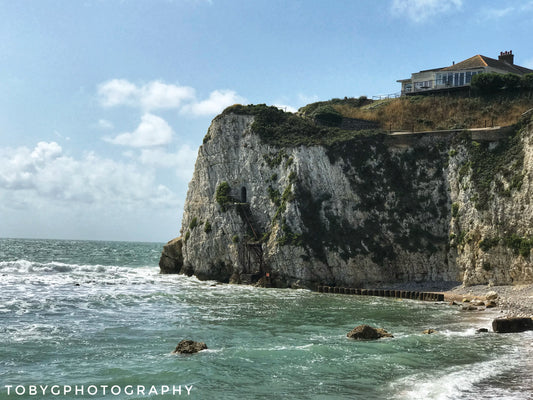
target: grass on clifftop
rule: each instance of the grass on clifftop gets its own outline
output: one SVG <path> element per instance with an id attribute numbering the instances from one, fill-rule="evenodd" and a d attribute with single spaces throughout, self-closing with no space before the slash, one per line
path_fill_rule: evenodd
<path id="1" fill-rule="evenodd" d="M 266 143 L 281 147 L 293 147 L 303 145 L 309 146 L 318 145 L 329 147 L 337 143 L 359 138 L 385 133 L 380 130 L 365 130 L 357 131 L 343 130 L 338 128 L 319 126 L 312 120 L 303 116 L 285 112 L 274 106 L 267 106 L 264 104 L 246 106 L 240 105 L 229 106 L 221 115 L 231 114 L 250 115 L 256 116 L 252 128 L 262 139 Z"/>
<path id="2" fill-rule="evenodd" d="M 478 128 L 494 126 L 505 126 L 515 124 L 524 112 L 533 108 L 533 94 L 524 93 L 512 95 L 491 95 L 472 97 L 450 96 L 405 96 L 401 98 L 373 101 L 365 97 L 337 99 L 312 103 L 301 108 L 297 114 L 285 112 L 276 107 L 263 104 L 255 105 L 234 105 L 227 108 L 221 115 L 226 115 L 231 113 L 256 116 L 252 128 L 266 143 L 282 147 L 292 147 L 302 145 L 320 145 L 329 148 L 337 146 L 342 143 L 397 130 L 417 131 Z M 338 128 L 343 120 L 350 118 L 376 122 L 382 128 L 363 130 L 348 130 Z"/>
<path id="3" fill-rule="evenodd" d="M 305 115 L 313 112 L 318 106 L 323 107 L 329 105 L 344 117 L 362 119 L 378 122 L 383 129 L 390 130 L 413 130 L 417 131 L 476 128 L 495 126 L 505 126 L 515 124 L 522 114 L 533 107 L 533 96 L 529 94 L 518 94 L 514 95 L 499 95 L 470 97 L 448 96 L 406 96 L 394 99 L 380 100 L 376 101 L 348 99 L 343 100 L 335 99 L 329 101 L 310 104 L 300 109 Z"/>

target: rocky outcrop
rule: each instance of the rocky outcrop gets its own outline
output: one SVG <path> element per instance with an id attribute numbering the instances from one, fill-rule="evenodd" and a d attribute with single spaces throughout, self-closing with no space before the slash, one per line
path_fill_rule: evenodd
<path id="1" fill-rule="evenodd" d="M 393 335 L 389 333 L 385 330 L 381 328 L 374 328 L 366 324 L 355 327 L 351 332 L 347 333 L 347 337 L 352 339 L 359 340 L 372 340 L 379 339 L 385 337 L 393 337 Z"/>
<path id="2" fill-rule="evenodd" d="M 172 353 L 173 354 L 192 354 L 207 349 L 207 345 L 203 342 L 198 342 L 191 340 L 183 340 L 181 341 L 180 341 L 175 349 Z"/>
<path id="3" fill-rule="evenodd" d="M 365 135 L 314 127 L 284 113 L 267 109 L 258 113 L 252 108 L 241 107 L 228 110 L 214 119 L 199 150 L 193 177 L 189 187 L 182 220 L 183 262 L 181 272 L 192 273 L 201 279 L 213 279 L 223 282 L 254 283 L 267 275 L 270 286 L 315 288 L 319 285 L 354 287 L 391 282 L 457 281 L 466 284 L 509 284 L 533 281 L 533 260 L 530 250 L 533 244 L 533 124 L 527 119 L 509 132 L 493 133 L 485 140 L 482 133 L 465 132 L 405 135 Z"/>
<path id="4" fill-rule="evenodd" d="M 525 318 L 515 317 L 513 318 L 502 318 L 493 320 L 492 327 L 494 332 L 503 333 L 523 332 L 524 331 L 533 330 L 533 318 Z"/>
<path id="5" fill-rule="evenodd" d="M 169 274 L 178 273 L 182 272 L 183 262 L 183 258 L 182 249 L 183 241 L 181 237 L 170 240 L 165 246 L 164 245 L 162 252 L 159 263 L 160 271 L 163 274 Z"/>

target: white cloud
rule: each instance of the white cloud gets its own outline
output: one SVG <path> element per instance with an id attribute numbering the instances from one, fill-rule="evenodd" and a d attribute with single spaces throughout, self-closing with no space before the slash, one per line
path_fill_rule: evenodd
<path id="1" fill-rule="evenodd" d="M 503 8 L 487 8 L 481 9 L 480 13 L 483 20 L 498 19 L 503 18 L 507 16 L 515 14 L 516 15 L 533 11 L 533 1 L 527 1 L 529 2 L 523 3 L 519 6 L 510 6 Z"/>
<path id="2" fill-rule="evenodd" d="M 3 206 L 17 209 L 28 207 L 34 208 L 54 206 L 64 203 L 68 203 L 73 206 L 94 205 L 99 207 L 116 206 L 133 208 L 144 207 L 175 207 L 179 202 L 177 196 L 165 186 L 156 183 L 154 170 L 146 167 L 141 168 L 133 163 L 123 163 L 100 157 L 90 152 L 77 159 L 64 154 L 60 145 L 54 142 L 40 142 L 32 150 L 25 147 L 0 149 L 0 196 L 11 200 Z"/>
<path id="3" fill-rule="evenodd" d="M 161 109 L 166 109 L 179 108 L 184 101 L 188 101 L 194 99 L 195 95 L 195 90 L 191 87 L 169 84 L 159 81 L 153 81 L 140 86 L 123 79 L 114 79 L 103 83 L 98 86 L 98 93 L 101 105 L 105 107 L 126 106 L 140 107 L 146 111 Z"/>
<path id="4" fill-rule="evenodd" d="M 61 146 L 55 142 L 39 142 L 35 148 L 30 155 L 30 158 L 36 162 L 40 163 L 49 161 L 54 159 L 60 156 L 62 152 Z"/>
<path id="5" fill-rule="evenodd" d="M 215 90 L 210 93 L 208 98 L 203 100 L 197 100 L 195 88 L 165 83 L 161 81 L 152 81 L 140 86 L 123 79 L 113 79 L 98 85 L 98 93 L 100 104 L 105 107 L 127 106 L 140 108 L 146 112 L 164 109 L 174 109 L 193 116 L 207 116 L 217 114 L 227 107 L 236 103 L 245 103 L 246 99 L 240 96 L 234 90 Z"/>
<path id="6" fill-rule="evenodd" d="M 139 100 L 142 107 L 147 110 L 179 108 L 184 101 L 194 99 L 195 95 L 195 90 L 189 87 L 166 84 L 159 81 L 154 81 L 140 88 L 140 95 Z"/>
<path id="7" fill-rule="evenodd" d="M 214 115 L 219 113 L 229 106 L 238 103 L 245 103 L 246 99 L 238 95 L 235 91 L 229 90 L 216 90 L 211 92 L 208 98 L 202 101 L 198 101 L 187 104 L 182 108 L 181 112 L 187 114 L 191 114 L 195 116 L 201 116 Z"/>
<path id="8" fill-rule="evenodd" d="M 114 124 L 113 123 L 109 121 L 104 119 L 100 119 L 98 122 L 98 127 L 105 130 L 113 129 L 114 128 Z"/>
<path id="9" fill-rule="evenodd" d="M 138 102 L 139 90 L 136 85 L 133 84 L 126 80 L 120 79 L 114 79 L 98 85 L 98 93 L 100 97 L 100 103 L 105 107 L 110 107 L 122 105 L 128 105 L 133 106 Z"/>
<path id="10" fill-rule="evenodd" d="M 274 106 L 286 112 L 296 113 L 299 110 L 289 105 L 278 104 L 274 104 Z"/>
<path id="11" fill-rule="evenodd" d="M 122 133 L 113 138 L 104 138 L 107 142 L 118 145 L 137 147 L 148 147 L 164 145 L 171 142 L 174 132 L 168 123 L 162 118 L 152 114 L 147 113 L 142 116 L 141 124 L 132 132 L 128 132 Z"/>
<path id="12" fill-rule="evenodd" d="M 183 181 L 188 182 L 192 176 L 197 155 L 197 151 L 192 149 L 187 145 L 182 145 L 176 153 L 169 153 L 160 148 L 148 149 L 142 149 L 139 159 L 144 164 L 150 166 L 161 168 L 176 168 L 176 175 Z"/>
<path id="13" fill-rule="evenodd" d="M 405 15 L 411 20 L 418 23 L 426 21 L 435 16 L 438 16 L 460 8 L 462 7 L 463 0 L 393 0 L 391 10 L 393 14 L 398 14 L 401 16 Z"/>

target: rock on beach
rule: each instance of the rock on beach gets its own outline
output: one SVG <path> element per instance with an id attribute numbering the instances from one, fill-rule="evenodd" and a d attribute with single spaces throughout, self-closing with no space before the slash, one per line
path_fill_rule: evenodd
<path id="1" fill-rule="evenodd" d="M 494 332 L 502 333 L 525 332 L 523 331 L 533 330 L 533 318 L 524 318 L 516 317 L 514 318 L 501 318 L 493 320 L 492 327 Z"/>

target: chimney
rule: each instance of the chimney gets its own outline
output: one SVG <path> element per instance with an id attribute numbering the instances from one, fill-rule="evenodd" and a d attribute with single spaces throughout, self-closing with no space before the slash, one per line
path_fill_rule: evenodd
<path id="1" fill-rule="evenodd" d="M 508 51 L 502 52 L 501 51 L 498 60 L 501 61 L 511 64 L 511 65 L 514 64 L 514 56 L 512 52 L 512 50 Z"/>

